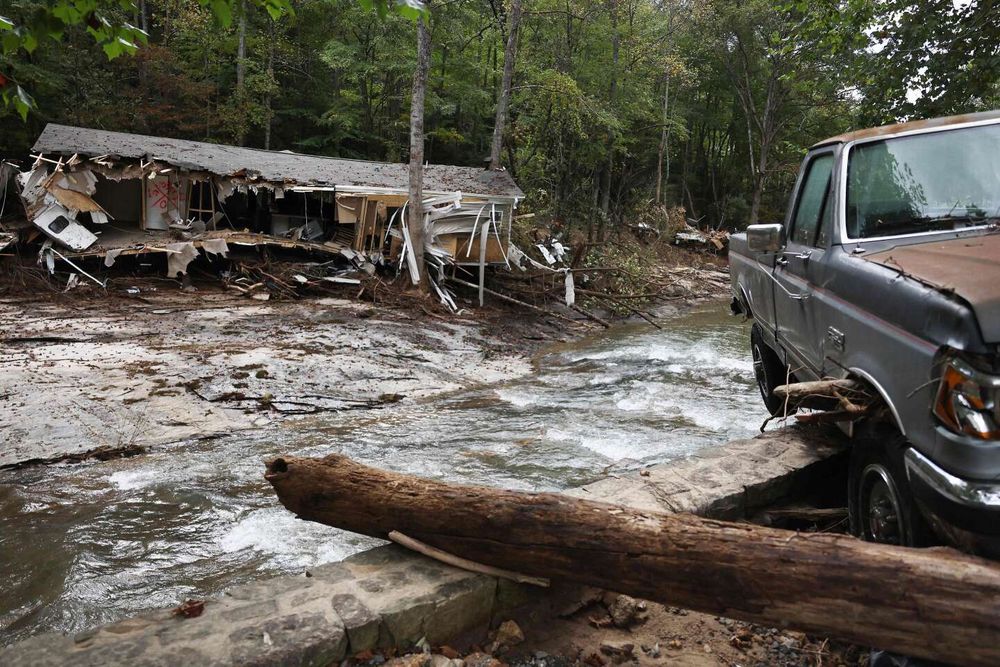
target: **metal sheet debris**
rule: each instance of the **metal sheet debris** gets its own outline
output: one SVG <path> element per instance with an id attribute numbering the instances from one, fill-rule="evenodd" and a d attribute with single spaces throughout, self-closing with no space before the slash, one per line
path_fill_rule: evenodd
<path id="1" fill-rule="evenodd" d="M 47 236 L 74 251 L 80 251 L 85 250 L 97 241 L 97 236 L 75 221 L 73 213 L 56 202 L 42 209 L 34 216 L 32 222 Z"/>
<path id="2" fill-rule="evenodd" d="M 224 238 L 203 239 L 200 244 L 202 249 L 208 254 L 214 255 L 218 255 L 224 258 L 228 256 L 229 248 Z"/>
<path id="3" fill-rule="evenodd" d="M 193 243 L 188 242 L 178 243 L 170 244 L 165 247 L 168 252 L 167 258 L 168 266 L 167 271 L 168 277 L 175 277 L 179 274 L 186 274 L 188 265 L 198 256 L 198 252 Z"/>

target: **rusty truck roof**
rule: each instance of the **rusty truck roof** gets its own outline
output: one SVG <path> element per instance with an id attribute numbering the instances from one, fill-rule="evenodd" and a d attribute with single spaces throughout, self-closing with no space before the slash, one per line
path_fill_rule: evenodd
<path id="1" fill-rule="evenodd" d="M 934 128 L 942 128 L 953 125 L 1000 119 L 1000 110 L 993 110 L 984 112 L 972 113 L 946 117 L 917 120 L 858 130 L 841 134 L 816 143 L 812 148 L 833 144 L 850 142 L 858 140 L 889 136 L 912 131 Z"/>

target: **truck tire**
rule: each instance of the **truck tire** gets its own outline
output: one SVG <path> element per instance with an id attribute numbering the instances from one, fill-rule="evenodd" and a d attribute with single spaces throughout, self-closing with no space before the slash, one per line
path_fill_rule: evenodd
<path id="1" fill-rule="evenodd" d="M 785 402 L 772 394 L 775 387 L 785 384 L 788 376 L 787 368 L 774 351 L 764 340 L 764 332 L 758 324 L 754 323 L 751 329 L 751 348 L 755 378 L 764 403 L 770 415 L 775 416 L 782 414 L 785 409 Z M 788 407 L 789 414 L 795 412 L 794 407 Z"/>
<path id="2" fill-rule="evenodd" d="M 936 543 L 932 530 L 916 505 L 904 470 L 903 453 L 907 446 L 906 440 L 897 432 L 886 427 L 882 427 L 859 438 L 852 447 L 848 480 L 848 504 L 851 533 L 866 541 L 912 547 L 926 547 Z"/>

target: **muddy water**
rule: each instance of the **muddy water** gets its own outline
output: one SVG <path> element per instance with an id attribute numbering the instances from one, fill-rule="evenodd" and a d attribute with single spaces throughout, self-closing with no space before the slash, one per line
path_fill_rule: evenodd
<path id="1" fill-rule="evenodd" d="M 536 374 L 515 381 L 382 410 L 329 414 L 253 432 L 168 447 L 134 459 L 82 465 L 43 467 L 0 473 L 0 640 L 4 644 L 47 630 L 74 632 L 146 609 L 173 605 L 186 597 L 206 597 L 253 578 L 292 572 L 342 558 L 378 542 L 298 520 L 278 505 L 262 476 L 262 459 L 282 452 L 315 456 L 337 451 L 371 464 L 437 478 L 525 489 L 552 490 L 582 484 L 608 474 L 682 457 L 702 448 L 754 433 L 763 415 L 752 379 L 747 328 L 725 314 L 724 304 L 714 304 L 666 323 L 662 332 L 645 325 L 625 326 L 541 356 Z"/>

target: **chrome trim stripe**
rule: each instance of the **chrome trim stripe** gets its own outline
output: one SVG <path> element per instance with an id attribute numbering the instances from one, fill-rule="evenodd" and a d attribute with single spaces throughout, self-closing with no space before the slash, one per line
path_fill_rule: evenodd
<path id="1" fill-rule="evenodd" d="M 846 220 L 846 205 L 848 166 L 851 150 L 857 145 L 916 135 L 949 131 L 996 124 L 1000 124 L 1000 119 L 994 118 L 989 119 L 936 127 L 915 129 L 882 136 L 870 137 L 849 142 L 843 145 L 841 161 L 840 181 L 838 191 L 840 239 L 840 244 L 857 243 L 864 243 L 896 239 L 913 238 L 934 235 L 954 234 L 958 232 L 981 230 L 989 225 L 985 225 L 956 230 L 944 230 L 912 233 L 912 234 L 872 237 L 857 239 L 850 238 L 847 233 Z"/>
<path id="2" fill-rule="evenodd" d="M 907 474 L 910 479 L 915 475 L 919 477 L 930 486 L 948 499 L 966 506 L 1000 511 L 1000 484 L 993 484 L 967 481 L 957 477 L 942 469 L 911 446 L 905 453 L 904 457 Z"/>

